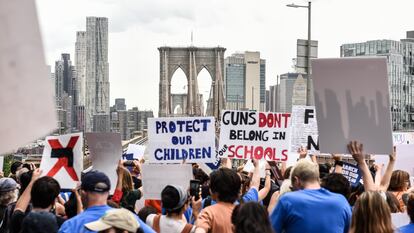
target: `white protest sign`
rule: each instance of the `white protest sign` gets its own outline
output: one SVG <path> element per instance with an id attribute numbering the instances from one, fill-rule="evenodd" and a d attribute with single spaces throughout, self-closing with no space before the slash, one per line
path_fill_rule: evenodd
<path id="1" fill-rule="evenodd" d="M 399 145 L 396 145 L 396 160 L 394 164 L 394 169 L 392 170 L 401 170 L 405 171 L 409 173 L 411 177 L 414 177 L 414 165 L 412 161 L 413 161 L 414 157 L 414 144 L 403 144 Z M 382 173 L 386 172 L 385 171 L 386 166 L 388 166 L 389 160 L 389 156 L 387 155 L 375 155 L 375 164 L 383 164 L 384 166 L 384 170 L 383 168 Z"/>
<path id="2" fill-rule="evenodd" d="M 184 160 L 189 163 L 203 163 L 215 162 L 216 158 L 215 147 L 215 122 L 214 117 L 174 117 L 170 118 L 148 118 L 148 147 L 149 161 L 152 163 L 180 163 Z"/>
<path id="3" fill-rule="evenodd" d="M 351 58 L 317 59 L 312 59 L 312 75 L 314 91 L 317 120 L 319 132 L 319 139 L 320 151 L 324 153 L 334 153 L 345 154 L 349 153 L 346 145 L 352 140 L 360 141 L 364 146 L 364 151 L 369 154 L 387 154 L 391 153 L 393 149 L 388 84 L 387 66 L 385 57 L 378 58 Z"/>
<path id="4" fill-rule="evenodd" d="M 313 153 L 319 151 L 318 136 L 318 129 L 317 125 L 316 114 L 314 106 L 304 106 L 296 105 L 292 107 L 292 133 L 291 152 L 297 152 L 300 147 L 305 147 L 308 151 Z"/>
<path id="5" fill-rule="evenodd" d="M 220 133 L 219 148 L 218 152 L 220 156 L 225 157 L 239 159 L 263 159 L 277 161 L 284 161 L 288 160 L 288 154 L 290 142 L 290 113 L 270 113 L 247 111 L 239 111 L 225 110 L 222 114 Z"/>
<path id="6" fill-rule="evenodd" d="M 412 178 L 414 175 L 414 162 L 413 164 L 414 158 L 414 144 L 402 144 L 396 146 L 396 159 L 394 167 L 394 170 L 403 170 L 409 173 Z"/>
<path id="7" fill-rule="evenodd" d="M 44 175 L 52 177 L 58 181 L 62 189 L 74 189 L 80 180 L 80 175 L 83 169 L 83 140 L 82 133 L 76 133 L 74 134 L 70 134 L 58 136 L 48 136 L 45 140 L 45 144 L 41 161 L 40 168 L 43 172 L 42 175 Z"/>
<path id="8" fill-rule="evenodd" d="M 142 145 L 130 144 L 129 143 L 126 153 L 126 159 L 130 160 L 134 159 L 141 160 L 144 156 L 144 154 L 146 147 Z"/>
<path id="9" fill-rule="evenodd" d="M 394 145 L 409 144 L 414 144 L 414 133 L 408 132 L 393 132 L 393 143 Z"/>
<path id="10" fill-rule="evenodd" d="M 54 105 L 53 90 L 54 90 L 50 76 L 50 71 L 47 71 L 36 11 L 35 1 L 21 0 L 15 0 L 11 1 L 0 1 L 0 27 L 2 31 L 0 35 L 0 107 L 2 114 L 0 126 L 0 137 L 3 141 L 0 144 L 0 154 L 12 151 L 23 145 L 48 134 L 57 128 L 56 113 Z"/>
<path id="11" fill-rule="evenodd" d="M 144 163 L 142 166 L 142 175 L 143 197 L 146 199 L 152 199 L 161 200 L 161 191 L 168 185 L 179 185 L 185 190 L 189 189 L 190 181 L 193 176 L 192 172 L 192 168 L 191 164 L 148 164 Z"/>
<path id="12" fill-rule="evenodd" d="M 243 171 L 248 172 L 248 173 L 253 172 L 254 168 L 254 164 L 253 163 L 251 160 L 249 160 L 244 164 Z"/>
<path id="13" fill-rule="evenodd" d="M 86 133 L 85 135 L 90 153 L 92 165 L 94 170 L 100 171 L 104 173 L 109 177 L 111 184 L 111 193 L 114 192 L 117 181 L 117 175 L 116 170 L 121 154 L 122 154 L 121 137 L 119 133 Z"/>

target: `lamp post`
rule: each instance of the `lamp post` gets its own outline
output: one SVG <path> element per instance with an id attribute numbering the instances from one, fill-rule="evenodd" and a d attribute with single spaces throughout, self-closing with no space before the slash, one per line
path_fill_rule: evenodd
<path id="1" fill-rule="evenodd" d="M 309 1 L 307 6 L 303 5 L 290 4 L 286 5 L 287 7 L 300 8 L 307 8 L 308 10 L 308 34 L 307 53 L 307 80 L 306 99 L 306 105 L 310 106 L 310 92 L 311 94 L 310 85 L 310 67 L 311 61 L 310 63 L 311 47 L 311 2 Z"/>

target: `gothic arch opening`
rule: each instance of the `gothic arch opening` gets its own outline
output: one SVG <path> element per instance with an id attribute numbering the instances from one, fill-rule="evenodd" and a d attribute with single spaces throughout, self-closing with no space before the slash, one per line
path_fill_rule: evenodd
<path id="1" fill-rule="evenodd" d="M 183 110 L 181 106 L 182 105 L 176 105 L 174 109 L 173 110 L 173 114 L 176 115 L 183 115 Z"/>
<path id="2" fill-rule="evenodd" d="M 172 78 L 171 79 L 171 86 L 170 93 L 173 94 L 187 94 L 188 84 L 187 78 L 186 75 L 181 67 L 178 67 L 173 74 Z"/>
<path id="3" fill-rule="evenodd" d="M 213 96 L 212 81 L 212 77 L 206 67 L 204 67 L 198 74 L 197 78 L 198 90 L 199 93 L 201 98 L 200 103 L 200 108 L 203 115 L 210 115 L 208 114 L 212 112 L 212 102 Z"/>

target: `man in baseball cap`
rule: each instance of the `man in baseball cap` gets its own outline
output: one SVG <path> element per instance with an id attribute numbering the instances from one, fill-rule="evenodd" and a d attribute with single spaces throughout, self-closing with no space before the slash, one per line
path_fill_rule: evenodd
<path id="1" fill-rule="evenodd" d="M 85 228 L 84 224 L 97 220 L 109 210 L 112 208 L 107 205 L 107 200 L 109 195 L 110 185 L 110 181 L 108 177 L 103 173 L 98 171 L 90 171 L 83 176 L 81 180 L 81 187 L 80 192 L 83 204 L 86 209 L 80 214 L 68 220 L 63 224 L 59 230 L 59 232 L 91 232 Z"/>
<path id="2" fill-rule="evenodd" d="M 83 204 L 86 209 L 80 214 L 68 220 L 63 224 L 59 230 L 59 233 L 68 233 L 77 232 L 81 233 L 92 232 L 96 232 L 90 230 L 85 227 L 85 224 L 96 221 L 100 218 L 106 214 L 106 212 L 112 209 L 111 207 L 107 205 L 107 201 L 109 194 L 111 186 L 110 181 L 107 175 L 101 172 L 95 170 L 87 173 L 81 178 L 81 185 L 80 192 Z M 137 218 L 136 221 L 139 222 L 144 233 L 150 233 L 154 232 L 147 226 Z"/>
<path id="3" fill-rule="evenodd" d="M 117 232 L 123 231 L 123 233 L 135 233 L 139 227 L 139 225 L 134 216 L 129 210 L 125 209 L 114 209 L 106 212 L 106 214 L 96 221 L 91 223 L 85 224 L 85 227 L 93 231 L 102 232 L 107 232 L 111 230 L 115 230 Z"/>

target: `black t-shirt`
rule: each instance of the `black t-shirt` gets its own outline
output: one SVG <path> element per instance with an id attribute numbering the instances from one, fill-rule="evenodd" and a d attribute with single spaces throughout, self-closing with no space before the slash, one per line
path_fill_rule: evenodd
<path id="1" fill-rule="evenodd" d="M 15 210 L 12 215 L 10 227 L 10 233 L 20 233 L 23 221 L 23 220 L 27 214 L 19 210 Z M 64 223 L 65 219 L 61 217 L 55 215 L 57 223 L 59 227 Z"/>

